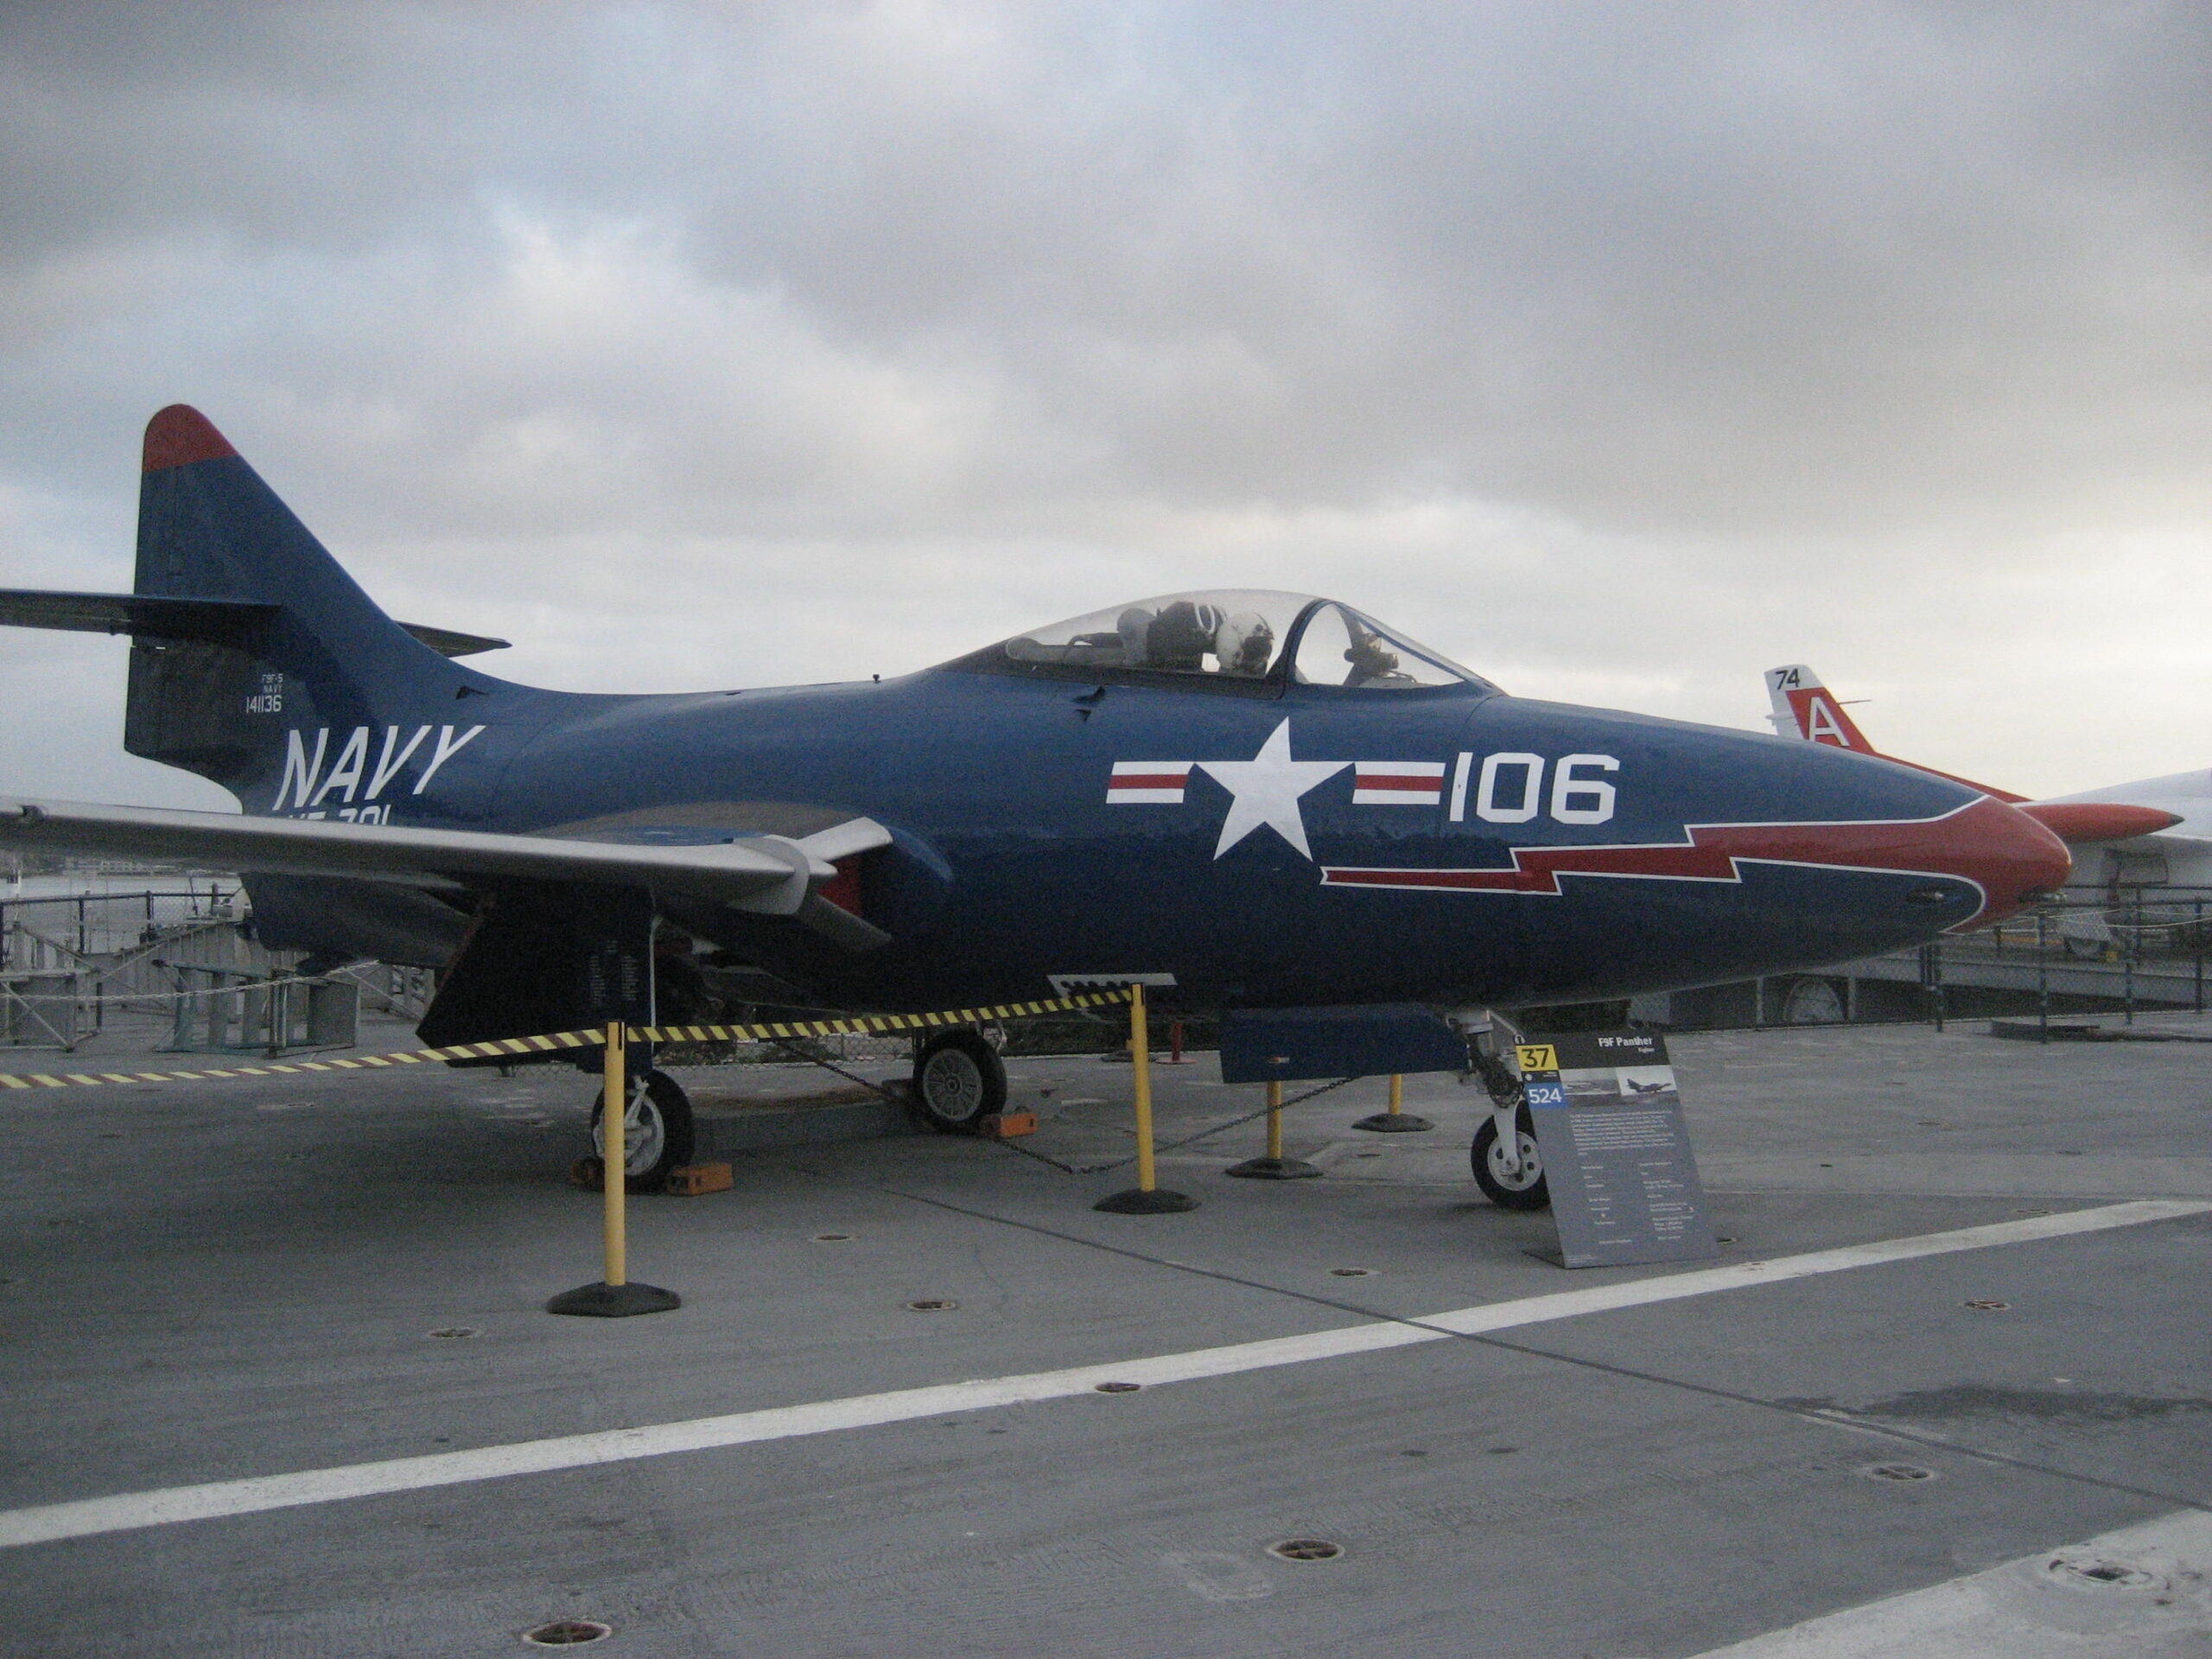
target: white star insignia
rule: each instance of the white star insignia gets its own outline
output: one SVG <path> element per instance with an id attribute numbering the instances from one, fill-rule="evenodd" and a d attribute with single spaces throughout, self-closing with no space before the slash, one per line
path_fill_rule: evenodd
<path id="1" fill-rule="evenodd" d="M 1303 856 L 1313 859 L 1302 823 L 1299 798 L 1345 767 L 1350 762 L 1295 762 L 1290 756 L 1290 719 L 1284 719 L 1250 761 L 1198 761 L 1198 766 L 1233 794 L 1215 854 L 1217 860 L 1255 830 L 1271 827 Z"/>

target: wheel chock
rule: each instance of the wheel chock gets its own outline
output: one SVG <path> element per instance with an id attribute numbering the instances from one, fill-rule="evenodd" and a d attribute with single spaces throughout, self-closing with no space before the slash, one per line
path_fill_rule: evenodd
<path id="1" fill-rule="evenodd" d="M 576 1160 L 569 1167 L 567 1179 L 574 1185 L 587 1192 L 603 1191 L 604 1170 L 602 1160 L 596 1157 L 588 1156 Z"/>
<path id="2" fill-rule="evenodd" d="M 977 1122 L 976 1133 L 983 1138 L 1010 1139 L 1033 1134 L 1038 1130 L 1038 1120 L 1033 1113 L 1027 1111 L 1009 1111 L 984 1116 Z"/>
<path id="3" fill-rule="evenodd" d="M 671 1170 L 665 1183 L 665 1192 L 673 1196 L 697 1196 L 730 1189 L 733 1184 L 732 1167 L 727 1161 L 703 1164 L 679 1166 Z"/>

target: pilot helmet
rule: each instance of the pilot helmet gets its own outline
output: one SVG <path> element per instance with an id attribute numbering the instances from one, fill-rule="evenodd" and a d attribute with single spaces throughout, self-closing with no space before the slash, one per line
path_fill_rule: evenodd
<path id="1" fill-rule="evenodd" d="M 1215 633 L 1214 650 L 1222 673 L 1234 676 L 1257 677 L 1265 672 L 1274 652 L 1274 634 L 1268 619 L 1254 611 L 1230 614 L 1223 620 Z"/>

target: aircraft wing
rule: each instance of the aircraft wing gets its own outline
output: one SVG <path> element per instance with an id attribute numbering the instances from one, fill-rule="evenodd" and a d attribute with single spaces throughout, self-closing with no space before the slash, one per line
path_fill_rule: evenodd
<path id="1" fill-rule="evenodd" d="M 103 855 L 242 871 L 385 881 L 429 890 L 460 891 L 483 878 L 515 878 L 641 887 L 720 901 L 759 914 L 791 917 L 854 949 L 886 943 L 887 935 L 822 897 L 816 887 L 837 877 L 836 861 L 890 844 L 891 833 L 872 820 L 855 817 L 804 837 L 734 834 L 698 844 L 639 844 L 620 841 L 362 824 L 346 821 L 261 817 L 213 812 L 0 798 L 0 846 Z"/>
<path id="2" fill-rule="evenodd" d="M 2069 806 L 2122 803 L 2166 811 L 2173 817 L 2173 827 L 2156 837 L 2159 842 L 2205 842 L 2212 840 L 2212 772 L 2198 771 L 2110 785 L 2057 798 L 2054 804 Z"/>

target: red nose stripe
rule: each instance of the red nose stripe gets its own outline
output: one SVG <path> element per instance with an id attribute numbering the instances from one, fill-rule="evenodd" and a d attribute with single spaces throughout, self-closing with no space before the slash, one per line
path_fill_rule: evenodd
<path id="1" fill-rule="evenodd" d="M 1558 896 L 1560 875 L 1739 882 L 1739 861 L 1952 876 L 1977 884 L 1985 894 L 1984 909 L 2016 907 L 2024 893 L 2058 885 L 2070 870 L 2070 861 L 2055 838 L 2012 809 L 1985 797 L 1932 820 L 1688 826 L 1688 842 L 1513 849 L 1511 868 L 1407 869 L 1325 867 L 1323 885 L 1444 891 L 1518 893 Z"/>

